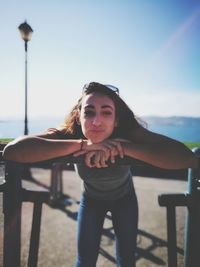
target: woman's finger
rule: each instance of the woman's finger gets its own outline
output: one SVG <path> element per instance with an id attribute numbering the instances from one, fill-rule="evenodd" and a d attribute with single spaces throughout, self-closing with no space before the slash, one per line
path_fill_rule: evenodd
<path id="1" fill-rule="evenodd" d="M 117 150 L 120 157 L 123 158 L 124 156 L 124 151 L 122 146 L 120 142 L 118 141 L 117 140 L 117 139 L 112 140 L 112 138 L 110 141 Z M 114 152 L 116 153 L 116 151 Z M 114 155 L 116 156 L 116 154 Z"/>
<path id="2" fill-rule="evenodd" d="M 112 148 L 114 149 L 110 150 L 110 157 L 111 163 L 115 163 L 115 156 L 119 153 L 115 153 L 117 152 L 116 149 L 117 148 Z"/>
<path id="3" fill-rule="evenodd" d="M 97 151 L 95 155 L 94 164 L 97 168 L 101 168 L 101 160 L 100 162 L 101 158 L 101 151 Z"/>
<path id="4" fill-rule="evenodd" d="M 109 166 L 106 164 L 107 156 L 106 158 L 106 153 L 102 151 L 100 152 L 101 156 L 100 160 L 101 166 L 101 167 L 105 167 L 104 168 Z"/>
<path id="5" fill-rule="evenodd" d="M 79 157 L 77 156 L 83 155 L 89 152 L 85 150 L 81 150 L 79 151 L 78 151 L 74 153 L 73 154 L 74 157 Z"/>
<path id="6" fill-rule="evenodd" d="M 106 153 L 105 151 L 101 151 L 103 152 L 103 155 L 106 162 L 110 157 L 110 150 L 108 150 L 110 149 L 106 150 Z"/>
<path id="7" fill-rule="evenodd" d="M 120 142 L 118 142 L 117 145 L 117 149 L 119 153 L 119 155 L 122 159 L 124 156 L 124 150 Z"/>
<path id="8" fill-rule="evenodd" d="M 91 151 L 93 152 L 88 152 L 85 156 L 85 162 L 86 166 L 88 166 L 90 168 L 94 166 L 93 162 L 92 164 L 93 156 L 95 155 L 95 151 Z"/>

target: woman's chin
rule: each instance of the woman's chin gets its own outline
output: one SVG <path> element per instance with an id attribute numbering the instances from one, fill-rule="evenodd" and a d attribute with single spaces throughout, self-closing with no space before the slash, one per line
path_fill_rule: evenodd
<path id="1" fill-rule="evenodd" d="M 94 143 L 98 143 L 102 142 L 110 137 L 111 134 L 107 133 L 106 134 L 104 133 L 100 133 L 96 132 L 98 133 L 94 133 L 86 135 L 85 135 L 86 137 L 90 142 L 96 144 Z"/>
<path id="2" fill-rule="evenodd" d="M 97 143 L 103 142 L 106 138 L 99 137 L 95 136 L 97 137 L 89 138 L 88 139 L 89 141 L 94 144 Z"/>

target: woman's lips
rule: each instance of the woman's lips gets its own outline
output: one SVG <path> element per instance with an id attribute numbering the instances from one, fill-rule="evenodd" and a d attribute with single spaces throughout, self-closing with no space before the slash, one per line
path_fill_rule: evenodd
<path id="1" fill-rule="evenodd" d="M 105 131 L 103 130 L 97 129 L 94 129 L 90 130 L 91 132 L 96 133 L 101 133 Z"/>

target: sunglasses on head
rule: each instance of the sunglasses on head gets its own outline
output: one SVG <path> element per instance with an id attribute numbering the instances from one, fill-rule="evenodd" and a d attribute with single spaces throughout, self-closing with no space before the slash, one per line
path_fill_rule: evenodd
<path id="1" fill-rule="evenodd" d="M 114 92 L 119 95 L 119 89 L 116 87 L 112 85 L 108 84 L 101 84 L 110 90 Z M 90 84 L 85 84 L 83 88 L 83 92 L 87 91 L 88 88 L 89 90 Z"/>

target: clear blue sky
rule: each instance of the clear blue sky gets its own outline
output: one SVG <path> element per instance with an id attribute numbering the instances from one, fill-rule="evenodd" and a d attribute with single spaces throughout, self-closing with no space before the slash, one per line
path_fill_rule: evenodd
<path id="1" fill-rule="evenodd" d="M 20 37 L 18 26 L 26 19 L 34 30 L 32 38 L 28 45 L 28 71 L 29 113 L 30 117 L 49 115 L 63 117 L 69 110 L 78 98 L 84 84 L 91 81 L 113 84 L 120 88 L 121 95 L 137 115 L 157 115 L 166 116 L 173 115 L 200 116 L 200 0 L 97 0 L 31 0 L 20 0 L 12 1 L 1 1 L 0 8 L 1 41 L 0 48 L 0 93 L 1 97 L 0 118 L 24 116 L 24 43 Z"/>

